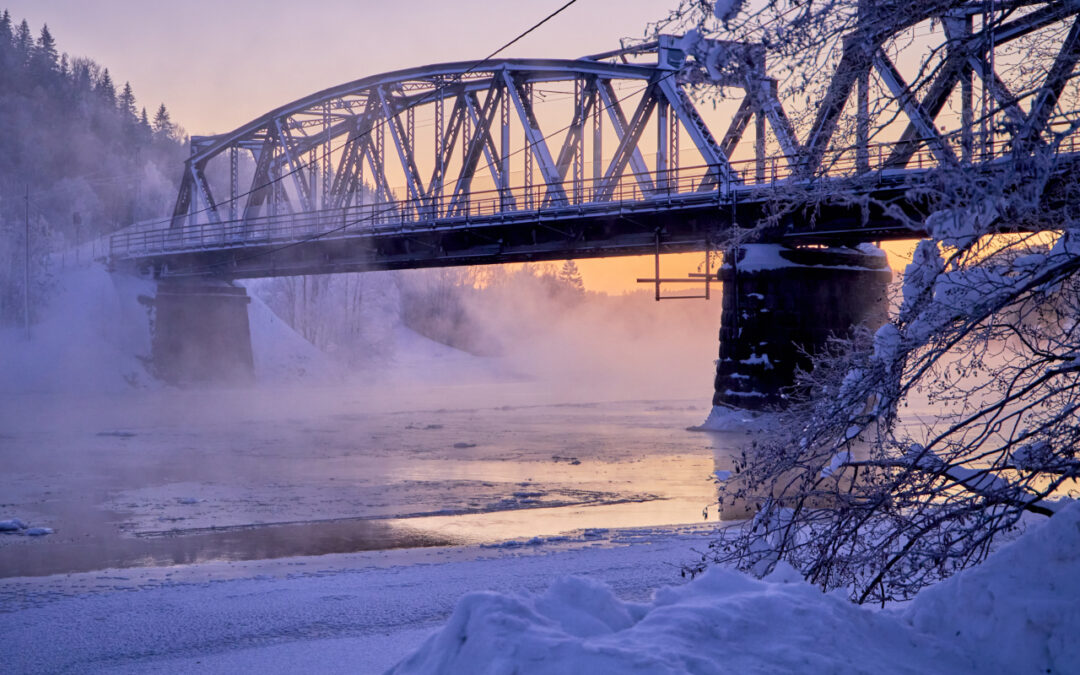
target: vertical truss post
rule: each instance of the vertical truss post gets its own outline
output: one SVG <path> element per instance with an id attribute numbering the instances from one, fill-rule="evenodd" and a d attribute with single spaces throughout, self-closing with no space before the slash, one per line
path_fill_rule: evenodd
<path id="1" fill-rule="evenodd" d="M 670 185 L 669 180 L 669 157 L 670 149 L 669 140 L 670 136 L 669 117 L 669 103 L 664 97 L 658 97 L 656 112 L 657 138 L 656 170 L 657 174 L 656 188 L 660 191 L 667 191 Z"/>
<path id="2" fill-rule="evenodd" d="M 239 181 L 238 170 L 238 147 L 234 145 L 229 149 L 230 179 L 229 212 L 229 219 L 234 222 L 237 218 L 237 205 L 239 189 L 238 182 Z"/>
<path id="3" fill-rule="evenodd" d="M 271 183 L 270 206 L 270 215 L 275 218 L 278 214 L 278 207 L 281 196 L 281 174 L 280 169 L 281 163 L 273 161 L 269 173 Z M 272 156 L 277 156 L 276 147 L 272 152 Z"/>
<path id="4" fill-rule="evenodd" d="M 358 159 L 356 166 L 356 179 L 354 192 L 357 207 L 362 207 L 365 202 L 364 162 L 363 161 L 363 156 L 361 155 Z"/>
<path id="5" fill-rule="evenodd" d="M 408 184 L 416 186 L 415 194 L 411 195 L 412 199 L 412 205 L 410 209 L 415 217 L 419 217 L 420 213 L 419 209 L 420 201 L 424 192 L 420 179 L 419 173 L 415 165 L 415 161 L 413 150 L 416 147 L 415 142 L 415 106 L 411 105 L 406 109 L 406 122 L 405 139 L 404 144 L 408 152 L 408 164 L 404 166 L 405 171 L 413 175 Z"/>
<path id="6" fill-rule="evenodd" d="M 318 207 L 316 197 L 319 187 L 319 164 L 318 153 L 314 147 L 308 152 L 309 180 L 308 193 L 310 197 L 308 207 L 314 212 Z"/>
<path id="7" fill-rule="evenodd" d="M 442 82 L 436 84 L 438 94 L 434 105 L 435 109 L 434 135 L 435 157 L 435 174 L 438 178 L 433 180 L 429 187 L 431 192 L 430 197 L 434 213 L 436 218 L 441 216 L 442 188 L 442 178 L 445 174 L 444 143 L 444 100 Z"/>
<path id="8" fill-rule="evenodd" d="M 462 157 L 461 161 L 462 167 L 461 171 L 463 175 L 469 162 L 469 155 L 472 143 L 472 117 L 466 108 L 464 115 L 461 131 L 462 143 Z M 462 202 L 458 202 L 459 196 L 456 187 L 451 199 L 450 210 L 452 215 L 456 204 L 458 209 L 463 209 L 466 216 L 468 215 L 470 203 L 470 193 L 467 189 L 460 197 Z"/>
<path id="9" fill-rule="evenodd" d="M 378 120 L 375 124 L 375 145 L 374 143 L 372 170 L 373 174 L 381 175 L 382 179 L 379 184 L 385 185 L 387 181 L 386 175 L 385 152 L 385 120 Z M 387 189 L 382 196 L 382 199 L 387 202 L 393 201 L 393 196 Z"/>
<path id="10" fill-rule="evenodd" d="M 569 131 L 569 134 L 576 134 L 576 144 L 574 148 L 572 169 L 573 175 L 572 196 L 574 204 L 580 204 L 583 200 L 583 179 L 584 147 L 585 143 L 584 134 L 585 119 L 588 109 L 586 104 L 587 90 L 582 84 L 580 80 L 575 78 L 575 127 Z"/>
<path id="11" fill-rule="evenodd" d="M 680 127 L 676 110 L 669 110 L 669 116 L 668 123 L 670 131 L 670 151 L 669 162 L 672 180 L 677 192 L 679 188 L 679 170 L 680 164 L 679 131 Z"/>
<path id="12" fill-rule="evenodd" d="M 859 66 L 856 84 L 856 117 L 855 168 L 857 174 L 867 173 L 870 169 L 869 160 L 869 142 L 870 130 L 869 107 L 870 71 L 871 65 L 868 63 Z M 858 0 L 858 18 L 859 30 L 864 30 L 873 18 L 872 7 L 873 0 Z"/>
<path id="13" fill-rule="evenodd" d="M 943 25 L 947 39 L 947 53 L 954 58 L 963 58 L 964 62 L 960 69 L 961 101 L 961 162 L 969 165 L 973 161 L 974 138 L 973 127 L 974 123 L 973 100 L 973 69 L 964 56 L 965 51 L 964 43 L 970 39 L 972 32 L 972 16 L 965 12 L 963 13 L 946 14 L 943 20 Z"/>
<path id="14" fill-rule="evenodd" d="M 760 110 L 754 113 L 755 125 L 755 183 L 760 184 L 765 182 L 766 166 L 766 115 Z"/>
<path id="15" fill-rule="evenodd" d="M 995 82 L 996 72 L 994 65 L 994 55 L 995 49 L 993 27 L 995 10 L 994 5 L 994 0 L 984 0 L 984 8 L 981 27 L 986 44 L 986 51 L 981 60 L 982 95 L 981 99 L 982 107 L 980 125 L 980 154 L 984 161 L 992 157 L 994 134 L 992 118 L 993 114 L 993 106 L 989 83 Z"/>
<path id="16" fill-rule="evenodd" d="M 323 127 L 325 135 L 322 146 L 322 191 L 320 203 L 323 209 L 328 208 L 332 174 L 331 159 L 332 148 L 331 143 L 331 127 L 330 106 L 329 101 L 323 105 Z"/>
<path id="17" fill-rule="evenodd" d="M 499 180 L 500 208 L 505 211 L 512 202 L 510 191 L 510 107 L 509 94 L 504 87 L 499 104 L 500 124 L 499 173 Z"/>
<path id="18" fill-rule="evenodd" d="M 593 167 L 592 180 L 591 201 L 596 201 L 596 191 L 603 177 L 603 147 L 601 102 L 598 87 L 592 93 L 593 103 L 592 126 L 592 163 Z"/>
<path id="19" fill-rule="evenodd" d="M 533 181 L 533 150 L 527 125 L 523 124 L 524 134 L 524 150 L 523 154 L 524 162 L 524 177 L 526 206 L 530 209 L 534 208 L 536 203 L 532 189 Z M 523 85 L 523 94 L 526 99 L 531 101 L 532 97 L 532 86 L 530 82 Z"/>

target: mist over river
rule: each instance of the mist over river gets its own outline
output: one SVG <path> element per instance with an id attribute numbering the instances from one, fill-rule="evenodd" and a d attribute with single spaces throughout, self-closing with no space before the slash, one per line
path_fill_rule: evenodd
<path id="1" fill-rule="evenodd" d="M 173 565 L 219 560 L 247 560 L 406 547 L 471 544 L 512 546 L 617 528 L 697 523 L 716 517 L 713 471 L 724 468 L 742 436 L 687 431 L 707 415 L 706 399 L 617 401 L 584 391 L 580 399 L 528 382 L 489 382 L 464 385 L 170 390 L 89 396 L 70 395 L 12 396 L 3 401 L 0 488 L 4 512 L 56 531 L 49 538 L 0 537 L 0 577 L 39 575 L 141 566 Z"/>

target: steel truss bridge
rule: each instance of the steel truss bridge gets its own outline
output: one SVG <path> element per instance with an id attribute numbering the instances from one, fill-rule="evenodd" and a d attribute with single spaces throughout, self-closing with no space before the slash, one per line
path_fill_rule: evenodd
<path id="1" fill-rule="evenodd" d="M 911 191 L 952 169 L 990 178 L 1028 170 L 1028 158 L 1049 148 L 1055 153 L 1050 191 L 1066 189 L 1080 159 L 1073 130 L 1080 118 L 1066 101 L 1080 51 L 1080 0 L 1050 2 L 1003 2 L 988 16 L 986 3 L 928 5 L 912 17 L 909 3 L 878 2 L 849 34 L 823 99 L 798 134 L 766 69 L 765 51 L 760 45 L 662 36 L 656 42 L 575 60 L 505 59 L 426 66 L 359 79 L 289 103 L 224 135 L 193 138 L 173 215 L 162 223 L 131 227 L 111 239 L 112 264 L 163 277 L 218 276 L 232 278 L 529 261 L 708 249 L 738 228 L 753 227 L 786 203 L 786 211 L 765 234 L 774 240 L 844 243 L 919 236 L 881 204 L 892 204 L 917 220 L 934 207 Z M 926 47 L 940 52 L 934 71 L 914 89 L 889 54 L 890 41 L 930 19 L 940 23 Z M 1015 41 L 1037 39 L 1048 56 L 1036 82 L 1015 93 L 994 56 Z M 711 88 L 723 90 L 732 110 L 717 124 L 696 108 L 693 93 Z M 947 105 L 961 112 L 951 124 L 941 114 Z"/>

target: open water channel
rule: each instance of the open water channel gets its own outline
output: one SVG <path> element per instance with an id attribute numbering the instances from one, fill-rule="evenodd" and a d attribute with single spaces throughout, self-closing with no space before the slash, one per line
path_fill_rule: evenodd
<path id="1" fill-rule="evenodd" d="M 716 519 L 714 471 L 727 468 L 744 435 L 687 431 L 707 417 L 709 400 L 612 400 L 611 396 L 551 392 L 526 383 L 463 385 L 145 391 L 101 396 L 21 395 L 0 400 L 0 516 L 55 529 L 48 537 L 0 535 L 0 577 L 53 574 L 141 566 L 176 565 L 215 560 L 246 560 L 405 547 L 469 544 L 510 545 L 536 537 L 583 536 L 608 528 L 678 525 Z"/>

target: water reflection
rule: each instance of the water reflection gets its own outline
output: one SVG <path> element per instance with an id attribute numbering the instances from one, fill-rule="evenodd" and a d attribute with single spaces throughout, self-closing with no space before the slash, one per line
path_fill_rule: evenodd
<path id="1" fill-rule="evenodd" d="M 492 543 L 601 528 L 648 527 L 701 523 L 705 509 L 715 519 L 717 495 L 713 472 L 732 469 L 732 459 L 747 435 L 688 432 L 707 412 L 697 401 L 647 401 L 448 408 L 428 411 L 359 409 L 350 401 L 340 405 L 230 418 L 219 416 L 182 425 L 153 422 L 123 435 L 100 434 L 105 424 L 89 422 L 83 431 L 15 433 L 2 451 L 14 474 L 31 478 L 1 482 L 13 516 L 29 515 L 57 532 L 41 540 L 0 538 L 0 577 L 38 575 L 144 565 L 180 565 L 215 560 L 245 560 L 419 546 Z"/>

